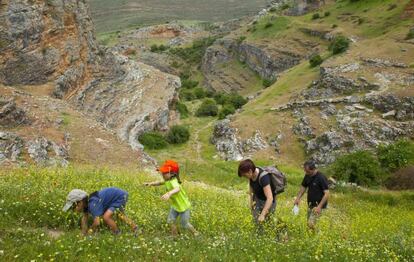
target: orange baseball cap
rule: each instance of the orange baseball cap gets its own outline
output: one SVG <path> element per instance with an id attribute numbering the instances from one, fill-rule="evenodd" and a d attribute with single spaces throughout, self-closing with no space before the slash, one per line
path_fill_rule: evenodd
<path id="1" fill-rule="evenodd" d="M 158 168 L 158 172 L 159 171 L 162 173 L 167 173 L 171 172 L 179 174 L 179 166 L 177 162 L 173 160 L 166 160 L 161 167 Z"/>

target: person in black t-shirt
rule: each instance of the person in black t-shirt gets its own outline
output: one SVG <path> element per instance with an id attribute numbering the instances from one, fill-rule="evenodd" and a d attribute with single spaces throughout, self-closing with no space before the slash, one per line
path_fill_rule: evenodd
<path id="1" fill-rule="evenodd" d="M 261 175 L 263 171 L 261 168 L 255 166 L 252 160 L 247 159 L 240 162 L 238 172 L 239 177 L 244 177 L 249 179 L 249 195 L 250 207 L 252 211 L 254 221 L 258 224 L 263 223 L 268 217 L 268 215 L 274 213 L 276 206 L 276 197 L 277 196 L 273 195 L 274 189 L 272 187 L 269 174 Z"/>
<path id="2" fill-rule="evenodd" d="M 328 183 L 327 179 L 321 172 L 317 170 L 316 165 L 314 161 L 311 160 L 304 163 L 304 167 L 305 175 L 296 199 L 294 202 L 295 205 L 298 205 L 307 188 L 308 218 L 308 227 L 313 230 L 315 229 L 316 222 L 322 211 L 322 210 L 326 208 L 328 203 L 329 193 Z"/>

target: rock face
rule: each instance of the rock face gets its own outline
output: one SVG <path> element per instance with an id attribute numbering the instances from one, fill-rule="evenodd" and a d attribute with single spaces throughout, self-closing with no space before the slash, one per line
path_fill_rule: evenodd
<path id="1" fill-rule="evenodd" d="M 7 85 L 26 84 L 41 84 L 54 79 L 59 75 L 72 76 L 72 84 L 80 86 L 87 77 L 88 73 L 88 66 L 94 59 L 97 51 L 92 22 L 89 15 L 89 9 L 85 0 L 75 0 L 61 1 L 53 0 L 48 1 L 6 0 L 0 4 L 0 50 L 2 54 L 0 58 L 0 82 Z M 70 73 L 77 70 L 76 74 Z"/>
<path id="2" fill-rule="evenodd" d="M 308 99 L 334 97 L 340 95 L 349 95 L 358 92 L 376 92 L 386 89 L 390 86 L 399 86 L 406 87 L 414 85 L 414 75 L 413 70 L 409 68 L 406 64 L 384 59 L 362 57 L 359 61 L 343 64 L 338 64 L 332 63 L 327 65 L 323 64 L 320 68 L 320 79 L 314 82 L 308 89 L 303 92 L 303 96 Z M 364 77 L 358 76 L 360 72 L 364 72 Z"/>
<path id="3" fill-rule="evenodd" d="M 76 95 L 73 100 L 81 109 L 96 116 L 100 122 L 104 123 L 106 127 L 116 131 L 119 137 L 130 144 L 135 149 L 142 149 L 142 147 L 138 142 L 138 136 L 144 132 L 155 129 L 160 130 L 167 130 L 170 117 L 170 107 L 178 100 L 177 91 L 181 84 L 178 77 L 163 73 L 149 66 L 129 60 L 127 57 L 116 54 L 108 54 L 105 65 L 111 73 L 109 78 L 97 79 L 88 84 L 85 88 Z"/>
<path id="4" fill-rule="evenodd" d="M 218 90 L 223 89 L 223 86 L 230 90 L 239 90 L 245 88 L 239 82 L 238 77 L 234 77 L 228 74 L 225 69 L 229 63 L 239 63 L 246 64 L 248 68 L 264 79 L 271 80 L 276 80 L 279 73 L 298 64 L 303 59 L 310 55 L 314 52 L 315 45 L 314 43 L 298 41 L 294 39 L 287 39 L 270 43 L 256 44 L 229 38 L 224 38 L 216 41 L 214 45 L 210 46 L 206 51 L 203 60 L 201 68 L 205 77 L 205 85 L 213 89 Z M 221 79 L 218 81 L 215 79 Z"/>
<path id="5" fill-rule="evenodd" d="M 324 0 L 319 1 L 313 0 L 295 0 L 291 2 L 293 2 L 293 6 L 287 10 L 286 14 L 288 15 L 295 16 L 299 16 L 315 10 L 319 8 L 322 4 L 326 4 Z"/>
<path id="6" fill-rule="evenodd" d="M 237 129 L 229 127 L 230 121 L 226 119 L 227 120 L 220 121 L 215 125 L 213 135 L 211 142 L 215 145 L 216 149 L 224 160 L 233 160 L 238 161 L 243 158 L 243 152 L 242 145 L 237 137 Z"/>
<path id="7" fill-rule="evenodd" d="M 141 148 L 136 139 L 142 132 L 153 129 L 167 129 L 170 118 L 170 109 L 177 99 L 177 90 L 180 85 L 179 78 L 161 72 L 149 66 L 135 62 L 116 52 L 99 48 L 95 40 L 94 31 L 88 5 L 86 0 L 67 0 L 63 1 L 53 0 L 44 1 L 40 0 L 23 0 L 9 1 L 1 1 L 0 8 L 0 84 L 11 85 L 36 85 L 54 81 L 55 85 L 53 96 L 76 104 L 78 108 L 92 115 L 106 126 L 116 132 L 120 138 L 127 142 L 135 149 Z M 34 143 L 31 149 L 38 149 L 39 154 L 33 154 L 34 158 L 42 162 L 46 151 L 54 150 L 54 146 L 43 141 Z M 5 115 L 3 108 L 0 114 L 0 121 L 9 121 Z M 166 34 L 176 34 L 175 28 L 167 28 Z M 23 114 L 15 109 L 11 116 L 16 117 Z M 9 104 L 9 112 L 13 106 Z"/>
<path id="8" fill-rule="evenodd" d="M 268 147 L 267 143 L 262 137 L 260 131 L 256 130 L 252 137 L 251 137 L 246 140 L 242 140 L 237 136 L 238 131 L 230 126 L 230 120 L 227 119 L 220 121 L 215 125 L 211 141 L 215 146 L 220 155 L 224 160 L 231 161 L 238 161 L 242 159 L 247 155 Z"/>

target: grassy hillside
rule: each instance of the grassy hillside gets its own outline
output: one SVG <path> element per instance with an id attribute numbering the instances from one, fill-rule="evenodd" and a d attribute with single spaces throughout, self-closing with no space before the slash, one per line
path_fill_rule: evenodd
<path id="1" fill-rule="evenodd" d="M 292 202 L 300 181 L 300 172 L 290 172 L 288 191 L 279 197 L 277 213 L 279 224 L 267 229 L 269 233 L 263 236 L 257 235 L 251 222 L 251 216 L 247 207 L 246 190 L 228 190 L 189 181 L 184 173 L 184 186 L 193 202 L 192 223 L 202 234 L 197 238 L 184 234 L 174 240 L 169 236 L 165 222 L 168 211 L 168 204 L 159 200 L 164 188 L 144 188 L 142 182 L 159 178 L 131 170 L 116 170 L 83 168 L 55 169 L 30 169 L 2 170 L 0 176 L 0 209 L 2 216 L 0 223 L 0 258 L 4 261 L 98 261 L 114 259 L 118 261 L 132 260 L 203 261 L 270 261 L 348 261 L 352 260 L 371 261 L 408 261 L 414 258 L 413 222 L 414 218 L 414 192 L 387 193 L 340 189 L 334 192 L 330 202 L 331 207 L 323 216 L 319 224 L 320 230 L 315 234 L 308 233 L 305 226 L 305 205 L 301 206 L 300 216 L 295 217 L 291 214 Z M 104 227 L 99 234 L 85 238 L 79 235 L 78 215 L 62 213 L 61 209 L 67 192 L 73 188 L 81 188 L 90 192 L 107 186 L 117 186 L 127 190 L 130 196 L 127 208 L 128 215 L 138 222 L 142 231 L 138 237 L 131 235 L 126 228 L 122 227 L 123 233 L 117 237 L 112 237 Z M 276 241 L 276 235 L 285 240 Z"/>
<path id="2" fill-rule="evenodd" d="M 187 20 L 208 21 L 212 22 L 228 20 L 254 14 L 265 7 L 269 0 L 240 0 L 236 1 L 226 0 L 214 0 L 210 1 L 196 0 L 178 0 L 174 1 L 158 0 L 146 0 L 142 1 L 132 0 L 121 1 L 99 0 L 91 0 L 91 9 L 96 28 L 98 32 L 104 32 L 124 29 L 128 27 L 145 24 L 160 24 L 172 20 Z"/>
<path id="3" fill-rule="evenodd" d="M 410 1 L 406 0 L 390 0 L 380 1 L 376 0 L 356 1 L 343 0 L 339 1 L 327 1 L 326 5 L 315 11 L 302 16 L 292 17 L 281 16 L 277 13 L 271 13 L 265 16 L 252 25 L 248 25 L 233 33 L 233 38 L 245 37 L 248 42 L 269 47 L 282 45 L 289 40 L 296 39 L 307 41 L 317 42 L 320 53 L 324 60 L 324 66 L 336 66 L 348 63 L 354 63 L 364 57 L 371 57 L 395 60 L 409 65 L 413 63 L 414 50 L 410 44 L 404 43 L 404 39 L 411 25 L 413 20 L 408 18 L 402 19 L 404 13 Z M 302 92 L 321 76 L 319 67 L 311 68 L 308 60 L 303 59 L 301 63 L 287 70 L 280 75 L 277 82 L 265 90 L 257 98 L 246 105 L 241 113 L 236 115 L 232 122 L 240 131 L 240 135 L 244 138 L 249 137 L 259 128 L 266 137 L 273 137 L 278 133 L 283 133 L 285 138 L 281 145 L 281 154 L 277 156 L 281 162 L 294 164 L 294 160 L 302 161 L 304 156 L 301 144 L 292 132 L 292 127 L 297 121 L 290 112 L 272 112 L 271 108 L 285 104 L 295 97 L 300 98 Z M 333 56 L 328 50 L 329 41 L 303 33 L 301 29 L 308 29 L 318 32 L 330 32 L 337 35 L 344 35 L 354 40 L 346 53 Z M 314 131 L 317 136 L 328 129 L 334 124 L 321 120 L 319 109 L 307 108 L 306 113 L 312 120 Z M 404 96 L 412 95 L 412 88 L 393 83 L 386 87 L 388 91 Z M 363 76 L 371 80 L 373 72 L 361 70 L 354 73 L 353 77 Z M 259 122 L 254 126 L 246 124 L 253 118 L 260 118 Z M 260 153 L 258 157 L 273 153 L 269 151 Z M 319 14 L 320 18 L 316 19 L 312 18 L 314 14 Z"/>

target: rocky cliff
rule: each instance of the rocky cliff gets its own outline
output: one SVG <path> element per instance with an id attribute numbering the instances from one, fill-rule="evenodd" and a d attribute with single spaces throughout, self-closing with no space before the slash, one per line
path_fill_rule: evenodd
<path id="1" fill-rule="evenodd" d="M 79 0 L 59 1 L 55 0 L 45 1 L 41 0 L 35 1 L 23 0 L 9 1 L 1 1 L 0 10 L 0 49 L 1 53 L 0 60 L 0 82 L 7 85 L 41 84 L 55 80 L 59 77 L 72 75 L 71 86 L 63 86 L 62 80 L 57 82 L 56 95 L 62 97 L 66 89 L 81 87 L 90 77 L 90 65 L 94 63 L 95 57 L 98 50 L 95 40 L 92 21 L 89 15 L 89 9 L 86 1 Z"/>
<path id="2" fill-rule="evenodd" d="M 0 83 L 12 88 L 29 89 L 35 93 L 47 94 L 73 104 L 77 109 L 98 120 L 107 128 L 114 131 L 121 139 L 136 149 L 142 148 L 137 141 L 139 134 L 147 130 L 168 128 L 169 119 L 175 115 L 170 115 L 170 109 L 177 99 L 176 93 L 180 85 L 179 78 L 159 71 L 149 66 L 135 62 L 122 55 L 98 46 L 94 34 L 94 27 L 91 19 L 87 1 L 83 0 L 60 1 L 56 0 L 23 0 L 9 1 L 0 1 Z M 13 103 L 2 106 L 4 113 L 8 110 L 23 119 L 22 113 L 13 109 Z M 47 145 L 39 140 L 39 145 Z M 8 126 L 1 124 L 2 129 Z"/>
<path id="3" fill-rule="evenodd" d="M 228 37 L 218 40 L 212 46 L 207 49 L 203 59 L 201 68 L 205 78 L 204 84 L 208 87 L 215 90 L 239 91 L 239 90 L 247 87 L 243 85 L 241 73 L 234 75 L 228 74 L 226 71 L 230 64 L 235 61 L 245 65 L 261 78 L 271 81 L 277 80 L 280 73 L 300 63 L 300 61 L 318 52 L 318 44 L 314 42 L 295 38 L 274 39 L 270 41 L 252 41 L 242 40 L 232 37 Z"/>

